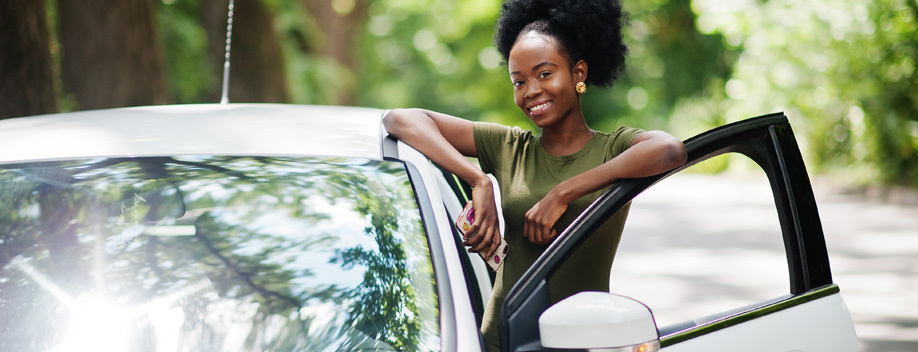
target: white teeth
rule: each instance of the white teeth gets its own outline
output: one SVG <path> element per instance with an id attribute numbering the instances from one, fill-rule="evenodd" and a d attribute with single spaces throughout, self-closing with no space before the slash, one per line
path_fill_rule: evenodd
<path id="1" fill-rule="evenodd" d="M 547 108 L 550 104 L 550 102 L 546 102 L 532 107 L 531 106 L 530 111 L 538 111 Z"/>

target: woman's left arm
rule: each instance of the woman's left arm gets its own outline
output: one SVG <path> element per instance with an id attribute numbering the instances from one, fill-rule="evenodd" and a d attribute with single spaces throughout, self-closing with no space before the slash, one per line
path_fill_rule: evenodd
<path id="1" fill-rule="evenodd" d="M 524 235 L 532 242 L 538 244 L 548 244 L 558 234 L 552 227 L 566 210 L 569 203 L 578 198 L 607 187 L 621 179 L 651 176 L 670 170 L 685 163 L 687 156 L 683 143 L 677 138 L 663 131 L 647 131 L 637 136 L 632 142 L 629 148 L 614 158 L 592 169 L 562 182 L 555 187 L 526 213 L 526 220 L 524 224 Z"/>

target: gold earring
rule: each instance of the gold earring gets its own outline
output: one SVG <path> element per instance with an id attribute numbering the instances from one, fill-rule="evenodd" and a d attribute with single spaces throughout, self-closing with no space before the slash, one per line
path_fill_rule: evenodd
<path id="1" fill-rule="evenodd" d="M 581 95 L 585 93 L 587 89 L 587 87 L 584 82 L 578 82 L 575 87 L 576 92 Z"/>

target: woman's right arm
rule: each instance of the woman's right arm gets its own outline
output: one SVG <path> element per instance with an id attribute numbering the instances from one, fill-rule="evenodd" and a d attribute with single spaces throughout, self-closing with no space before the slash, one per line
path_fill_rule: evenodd
<path id="1" fill-rule="evenodd" d="M 493 187 L 490 179 L 482 170 L 464 157 L 478 157 L 474 141 L 474 122 L 448 115 L 421 109 L 396 109 L 389 112 L 383 119 L 383 123 L 389 134 L 418 150 L 437 164 L 459 177 L 473 187 L 472 200 L 475 211 L 475 219 L 467 234 L 474 234 L 466 239 L 464 245 L 472 246 L 471 252 L 489 251 L 485 257 L 490 259 L 500 242 L 495 240 L 499 233 L 496 204 L 494 202 Z"/>

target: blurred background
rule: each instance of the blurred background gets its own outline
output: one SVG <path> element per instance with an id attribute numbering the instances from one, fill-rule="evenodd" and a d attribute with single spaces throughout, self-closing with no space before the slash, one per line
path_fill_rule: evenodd
<path id="1" fill-rule="evenodd" d="M 664 129 L 683 139 L 721 124 L 777 111 L 786 112 L 802 145 L 810 171 L 850 185 L 894 185 L 918 188 L 918 1 L 912 0 L 731 0 L 623 0 L 632 20 L 625 37 L 631 48 L 627 74 L 611 89 L 593 89 L 583 97 L 590 126 L 602 130 L 614 130 L 620 123 L 648 129 Z M 472 119 L 531 127 L 529 120 L 513 105 L 510 80 L 491 41 L 501 0 L 237 0 L 233 27 L 230 101 L 354 105 L 385 108 L 425 107 Z M 134 105 L 218 102 L 221 88 L 228 0 L 5 0 L 0 3 L 0 118 Z M 714 172 L 731 167 L 726 162 L 712 166 Z"/>
<path id="2" fill-rule="evenodd" d="M 584 98 L 586 119 L 594 129 L 610 131 L 622 124 L 648 129 L 665 129 L 683 140 L 718 125 L 783 110 L 790 120 L 814 180 L 835 270 L 868 351 L 913 351 L 918 341 L 913 304 L 916 267 L 918 191 L 918 0 L 623 0 L 632 23 L 624 35 L 631 49 L 626 75 L 610 89 L 591 88 Z M 534 128 L 513 103 L 511 83 L 491 40 L 501 0 L 236 0 L 231 55 L 230 102 L 358 105 L 379 108 L 424 107 L 471 119 Z M 217 103 L 220 99 L 229 0 L 1 0 L 0 5 L 0 118 L 103 108 L 159 104 Z M 739 170 L 749 166 L 720 157 L 694 168 L 707 173 Z M 745 198 L 749 188 L 743 184 L 731 189 Z M 671 190 L 660 204 L 667 204 L 680 193 Z M 707 189 L 692 183 L 675 189 Z"/>

